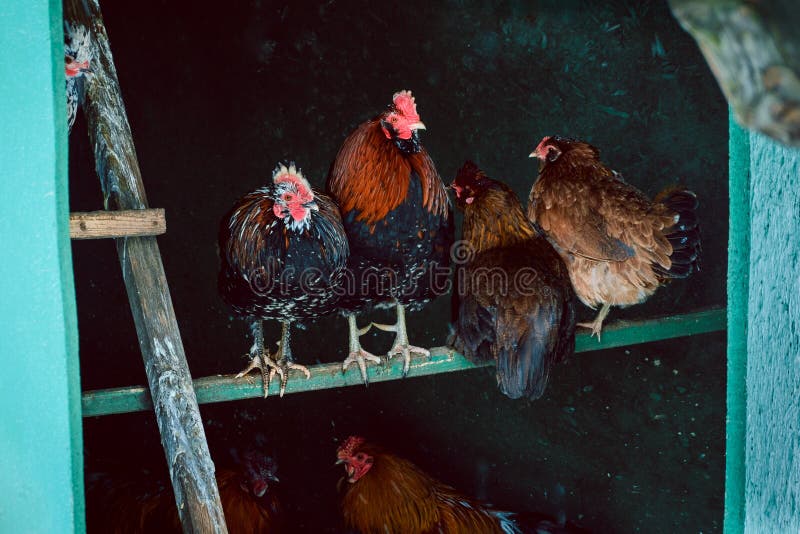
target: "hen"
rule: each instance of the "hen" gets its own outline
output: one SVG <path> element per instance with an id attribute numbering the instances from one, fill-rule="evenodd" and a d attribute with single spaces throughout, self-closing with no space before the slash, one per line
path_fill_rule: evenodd
<path id="1" fill-rule="evenodd" d="M 363 534 L 393 533 L 414 534 L 439 532 L 444 533 L 511 533 L 520 532 L 512 518 L 512 514 L 496 510 L 486 505 L 461 495 L 454 489 L 429 476 L 412 463 L 365 441 L 362 437 L 352 436 L 344 441 L 337 451 L 337 463 L 344 463 L 347 483 L 343 489 L 341 508 L 346 526 Z"/>
<path id="2" fill-rule="evenodd" d="M 262 372 L 265 397 L 271 380 L 277 371 L 281 379 L 280 395 L 284 393 L 289 369 L 299 369 L 309 376 L 306 367 L 294 363 L 290 345 L 290 326 L 292 322 L 317 318 L 335 312 L 341 283 L 346 267 L 349 249 L 337 206 L 327 197 L 313 191 L 309 183 L 294 166 L 279 165 L 273 173 L 272 183 L 239 199 L 222 220 L 219 235 L 219 249 L 221 264 L 218 280 L 220 295 L 237 313 L 251 318 L 254 343 L 250 351 L 251 364 L 240 373 L 239 377 L 258 367 Z M 282 323 L 282 335 L 274 358 L 264 348 L 262 320 L 276 319 Z"/>
<path id="3" fill-rule="evenodd" d="M 341 312 L 347 317 L 350 335 L 349 355 L 343 363 L 343 371 L 352 363 L 357 363 L 366 384 L 366 361 L 380 362 L 379 358 L 362 349 L 358 337 L 370 328 L 358 330 L 355 315 L 371 308 L 397 305 L 397 322 L 393 325 L 374 325 L 383 330 L 397 332 L 388 356 L 403 356 L 405 375 L 409 367 L 411 353 L 429 355 L 427 350 L 409 344 L 405 322 L 405 311 L 418 309 L 433 297 L 445 292 L 449 263 L 449 248 L 453 240 L 452 215 L 445 187 L 431 159 L 419 141 L 418 130 L 425 128 L 417 112 L 415 100 L 408 90 L 394 94 L 392 107 L 373 119 L 363 123 L 345 139 L 331 168 L 326 189 L 339 205 L 351 249 L 348 288 L 339 305 Z"/>
<path id="4" fill-rule="evenodd" d="M 88 481 L 88 509 L 89 531 L 116 534 L 181 533 L 182 529 L 173 492 L 169 482 L 159 479 L 154 480 L 151 474 L 112 479 L 105 473 L 91 475 Z M 233 463 L 230 467 L 217 469 L 216 478 L 228 531 L 232 533 L 275 533 L 283 531 L 283 513 L 276 489 L 278 479 L 276 474 L 277 466 L 273 458 L 255 449 L 248 449 L 241 453 L 231 450 Z"/>
<path id="5" fill-rule="evenodd" d="M 574 296 L 565 265 L 547 241 L 536 232 L 526 217 L 517 196 L 505 184 L 487 177 L 473 162 L 465 162 L 451 186 L 456 194 L 458 206 L 464 211 L 463 242 L 468 248 L 467 261 L 458 267 L 454 297 L 454 347 L 471 360 L 495 360 L 499 389 L 510 398 L 539 398 L 544 392 L 552 366 L 557 362 L 563 361 L 574 352 L 575 317 Z"/>
<path id="6" fill-rule="evenodd" d="M 619 174 L 611 170 L 600 161 L 598 149 L 582 141 L 556 136 L 544 138 L 530 155 L 540 160 L 539 175 L 531 190 L 527 216 L 547 237 L 565 261 L 576 293 L 583 303 L 592 308 L 603 305 L 594 322 L 578 324 L 591 329 L 599 340 L 603 322 L 611 306 L 627 306 L 643 302 L 665 281 L 675 278 L 685 278 L 699 268 L 700 234 L 696 212 L 698 204 L 695 194 L 683 188 L 667 188 L 651 201 L 639 190 L 625 182 Z"/>

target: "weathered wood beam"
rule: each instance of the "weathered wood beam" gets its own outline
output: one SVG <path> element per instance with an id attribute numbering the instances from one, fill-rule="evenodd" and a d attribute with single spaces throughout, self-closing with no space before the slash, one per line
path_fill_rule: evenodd
<path id="1" fill-rule="evenodd" d="M 673 14 L 697 42 L 720 86 L 735 114 L 737 122 L 748 128 L 760 131 L 786 144 L 800 147 L 800 20 L 800 5 L 797 0 L 774 0 L 763 2 L 748 0 L 669 0 Z"/>
<path id="2" fill-rule="evenodd" d="M 227 533 L 214 472 L 184 351 L 157 242 L 155 237 L 129 237 L 115 240 L 139 340 L 157 420 L 172 482 L 178 511 L 184 532 Z M 87 119 L 90 140 L 94 148 L 97 172 L 103 189 L 105 208 L 109 210 L 142 210 L 148 207 L 137 159 L 107 35 L 97 0 L 65 0 L 65 20 L 88 28 L 91 35 L 90 66 L 92 70 L 84 85 L 83 111 Z"/>
<path id="3" fill-rule="evenodd" d="M 166 233 L 165 209 L 155 208 L 153 209 L 110 211 L 76 212 L 70 213 L 70 237 L 75 240 L 150 236 L 160 235 Z"/>
<path id="4" fill-rule="evenodd" d="M 726 324 L 726 309 L 714 308 L 680 315 L 664 317 L 640 321 L 617 321 L 604 327 L 601 342 L 585 333 L 577 334 L 576 352 L 587 352 L 725 330 Z M 83 416 L 87 417 L 148 410 L 152 404 L 145 386 L 133 386 L 83 392 Z M 263 393 L 261 378 L 253 374 L 245 378 L 237 379 L 232 375 L 218 375 L 200 378 L 193 382 L 199 403 L 221 402 L 261 397 Z M 286 394 L 350 386 L 363 386 L 358 371 L 341 372 L 341 362 L 310 366 L 311 378 L 306 380 L 293 373 L 286 387 Z M 491 364 L 474 364 L 448 347 L 436 347 L 431 350 L 431 359 L 416 358 L 411 362 L 408 378 L 473 369 Z M 388 365 L 368 367 L 368 376 L 371 383 L 402 379 L 402 362 L 396 361 Z M 269 402 L 274 402 L 279 397 L 277 380 L 271 384 Z"/>

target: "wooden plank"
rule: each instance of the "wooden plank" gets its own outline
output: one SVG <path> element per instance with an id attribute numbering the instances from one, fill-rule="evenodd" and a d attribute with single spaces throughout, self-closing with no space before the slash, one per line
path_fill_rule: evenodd
<path id="1" fill-rule="evenodd" d="M 672 11 L 678 21 L 696 41 L 734 112 L 737 121 L 748 128 L 756 130 L 789 145 L 800 147 L 800 40 L 796 29 L 800 26 L 800 11 L 797 0 L 771 0 L 767 2 L 754 2 L 750 0 L 669 0 Z"/>
<path id="2" fill-rule="evenodd" d="M 150 209 L 111 211 L 77 212 L 70 213 L 70 238 L 75 240 L 149 236 L 160 235 L 166 233 L 165 209 L 159 208 Z"/>
<path id="3" fill-rule="evenodd" d="M 177 508 L 184 532 L 228 533 L 225 522 L 203 427 L 157 243 L 156 237 L 129 237 L 115 240 L 138 336 L 152 398 L 176 500 Z M 78 24 L 91 30 L 90 57 L 91 74 L 86 78 L 83 111 L 87 119 L 90 141 L 95 151 L 96 170 L 101 182 L 106 210 L 142 210 L 148 207 L 131 133 L 124 106 L 108 39 L 97 0 L 65 0 L 65 19 L 73 24 Z"/>
<path id="4" fill-rule="evenodd" d="M 726 310 L 721 307 L 679 315 L 639 321 L 617 321 L 604 327 L 601 343 L 584 332 L 577 335 L 576 352 L 586 352 L 725 330 L 726 322 Z M 88 391 L 83 394 L 83 413 L 85 417 L 149 410 L 151 403 L 146 387 L 141 386 Z M 211 403 L 261 397 L 263 393 L 261 379 L 255 373 L 245 378 L 235 380 L 234 375 L 218 375 L 200 378 L 193 381 L 199 403 Z M 310 366 L 311 379 L 305 380 L 294 374 L 287 384 L 286 394 L 350 386 L 364 386 L 357 371 L 351 370 L 344 375 L 341 371 L 341 362 Z M 408 378 L 473 369 L 489 365 L 474 364 L 448 347 L 436 347 L 431 350 L 431 359 L 419 358 L 412 360 Z M 402 362 L 395 361 L 388 365 L 368 367 L 368 373 L 370 384 L 402 379 Z M 277 402 L 278 385 L 276 380 L 270 387 L 270 396 L 265 402 Z"/>

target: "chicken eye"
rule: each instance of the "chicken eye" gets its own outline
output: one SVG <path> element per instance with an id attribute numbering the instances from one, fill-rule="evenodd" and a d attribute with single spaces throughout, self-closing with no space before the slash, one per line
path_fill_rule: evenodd
<path id="1" fill-rule="evenodd" d="M 365 456 L 363 453 L 359 453 L 356 455 L 356 459 L 360 461 L 363 461 L 365 457 Z"/>
<path id="2" fill-rule="evenodd" d="M 393 123 L 397 123 L 398 119 L 396 116 L 394 116 L 391 118 L 391 122 Z"/>
<path id="3" fill-rule="evenodd" d="M 287 201 L 292 201 L 293 199 L 293 195 L 289 193 L 288 193 L 284 195 L 284 200 Z"/>

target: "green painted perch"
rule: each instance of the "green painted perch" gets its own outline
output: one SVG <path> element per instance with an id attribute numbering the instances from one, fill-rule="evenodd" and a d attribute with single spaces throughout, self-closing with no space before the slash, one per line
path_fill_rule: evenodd
<path id="1" fill-rule="evenodd" d="M 726 312 L 724 308 L 713 308 L 707 310 L 634 322 L 618 321 L 604 328 L 601 343 L 584 332 L 577 336 L 576 352 L 586 352 L 725 330 L 726 324 Z M 88 417 L 147 410 L 151 409 L 150 394 L 145 386 L 128 387 L 91 391 L 83 393 L 83 416 Z M 263 393 L 261 378 L 253 375 L 237 380 L 233 375 L 215 375 L 194 380 L 194 387 L 199 403 L 221 402 L 261 397 Z M 288 381 L 285 394 L 350 386 L 364 386 L 358 372 L 341 373 L 341 362 L 310 366 L 311 378 L 306 381 L 298 377 Z M 412 361 L 408 378 L 480 368 L 448 347 L 431 348 L 431 359 L 417 358 Z M 396 365 L 374 366 L 367 368 L 370 383 L 402 379 L 402 365 L 398 361 Z M 272 382 L 267 402 L 278 402 L 278 381 Z"/>

